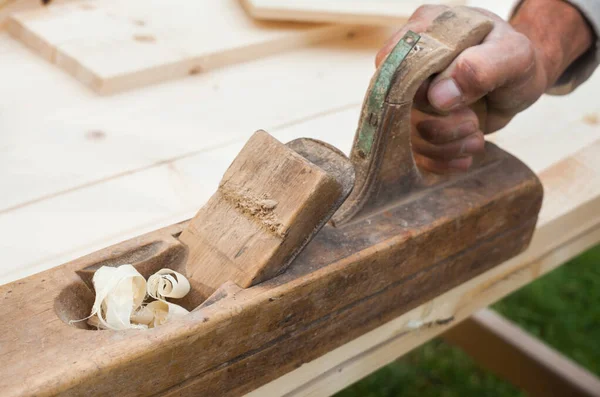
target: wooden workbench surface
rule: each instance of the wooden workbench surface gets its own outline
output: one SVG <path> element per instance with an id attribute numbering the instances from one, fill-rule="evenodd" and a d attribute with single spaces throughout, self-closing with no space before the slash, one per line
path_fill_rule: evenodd
<path id="1" fill-rule="evenodd" d="M 4 33 L 0 33 L 0 250 L 0 285 L 30 275 L 123 240 L 191 217 L 210 196 L 228 165 L 254 130 L 265 129 L 283 142 L 302 136 L 323 139 L 348 153 L 354 135 L 362 99 L 374 69 L 374 54 L 390 33 L 390 29 L 358 30 L 355 35 L 152 86 L 102 98 Z M 255 395 L 280 394 L 282 390 L 299 395 L 321 395 L 334 391 L 442 331 L 433 329 L 394 340 L 410 321 L 419 321 L 441 309 L 461 319 L 600 241 L 600 106 L 596 100 L 600 79 L 598 74 L 568 97 L 545 97 L 490 139 L 528 164 L 542 178 L 546 191 L 537 235 L 530 251 L 503 266 L 486 273 L 393 322 L 287 375 L 286 380 L 266 386 Z M 539 261 L 534 270 L 515 278 L 500 277 Z M 505 17 L 511 1 L 495 3 L 494 10 Z M 479 298 L 459 308 L 454 304 L 469 294 Z M 353 371 L 336 371 L 341 364 Z M 493 283 L 499 279 L 509 281 L 497 286 Z M 471 3 L 485 6 L 485 0 Z M 395 351 L 388 342 L 399 346 Z"/>

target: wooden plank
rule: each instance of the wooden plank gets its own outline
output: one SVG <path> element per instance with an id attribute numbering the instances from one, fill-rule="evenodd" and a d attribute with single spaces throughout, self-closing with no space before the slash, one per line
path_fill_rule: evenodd
<path id="1" fill-rule="evenodd" d="M 234 141 L 242 142 L 256 129 L 263 128 L 279 137 L 279 131 L 293 130 L 296 137 L 320 135 L 347 152 L 355 129 L 359 108 L 347 112 L 347 117 L 338 117 L 331 125 L 323 115 L 360 104 L 373 70 L 373 57 L 380 45 L 392 33 L 390 28 L 369 37 L 360 33 L 353 38 L 345 38 L 203 74 L 142 90 L 134 90 L 112 97 L 99 98 L 57 68 L 52 67 L 11 38 L 0 34 L 0 53 L 2 57 L 0 86 L 13 94 L 1 98 L 3 139 L 0 143 L 0 190 L 12 193 L 0 196 L 0 212 L 21 207 L 121 176 L 204 151 L 212 150 Z M 561 132 L 571 121 L 584 126 L 572 131 L 573 139 L 567 141 L 550 138 L 535 145 L 559 145 L 556 151 L 574 150 L 594 137 L 593 128 L 578 121 L 598 110 L 594 101 L 594 85 L 599 79 L 594 79 L 569 98 L 546 98 L 517 119 L 501 135 L 516 131 L 518 136 L 537 127 L 549 134 Z M 530 164 L 532 160 L 525 154 L 531 143 L 508 148 Z M 322 121 L 313 128 L 303 130 L 301 121 L 318 116 Z M 247 101 L 247 92 L 260 92 L 260 100 Z M 235 109 L 235 118 L 224 115 L 224 109 Z M 501 1 L 487 6 L 505 7 Z M 291 128 L 294 123 L 301 123 L 299 128 Z M 547 113 L 555 115 L 550 123 Z M 540 125 L 540 120 L 548 120 L 547 124 Z M 40 161 L 29 161 L 33 157 Z"/>
<path id="2" fill-rule="evenodd" d="M 540 173 L 545 189 L 545 197 L 537 228 L 530 246 L 524 253 L 491 270 L 480 275 L 410 311 L 380 327 L 312 361 L 268 384 L 249 393 L 247 397 L 296 396 L 326 396 L 331 395 L 449 329 L 475 312 L 486 307 L 559 266 L 580 253 L 600 242 L 600 176 L 596 171 L 600 165 L 597 154 L 600 149 L 600 139 L 594 144 L 557 163 Z M 576 178 L 574 173 L 559 179 L 563 169 L 580 169 Z"/>
<path id="3" fill-rule="evenodd" d="M 35 250 L 7 239 L 0 240 L 0 246 L 5 259 L 0 266 L 0 282 L 5 283 L 47 269 L 122 240 L 192 216 L 217 187 L 220 176 L 242 146 L 242 140 L 201 152 L 122 175 L 114 180 L 108 179 L 76 189 L 72 189 L 0 215 L 0 231 L 6 235 L 17 235 L 29 233 L 36 246 Z M 594 114 L 595 105 L 588 98 L 594 97 L 599 75 L 571 96 L 562 98 L 545 97 L 520 116 L 507 128 L 490 138 L 509 151 L 516 154 L 538 173 L 582 148 L 593 144 L 600 136 L 600 126 L 583 122 L 585 114 Z M 143 135 L 143 128 L 151 127 L 150 122 L 155 121 L 158 127 L 148 131 L 158 145 L 174 148 L 178 147 L 178 141 L 160 140 L 161 118 L 150 115 L 148 121 L 131 127 L 139 130 L 137 134 L 120 136 L 117 129 L 104 142 L 77 141 L 76 129 L 71 137 L 74 148 L 59 156 L 69 159 L 82 158 L 82 177 L 87 172 L 101 172 L 101 164 L 110 164 L 110 151 L 120 148 L 123 154 L 121 166 L 130 166 L 126 161 L 126 148 L 134 148 Z M 301 136 L 307 136 L 327 141 L 344 150 L 349 150 L 360 107 L 356 106 L 316 116 L 272 130 L 277 138 L 285 142 Z M 59 162 L 52 145 L 40 146 L 40 152 L 48 160 L 36 166 L 29 162 L 26 168 L 20 168 L 10 161 L 9 150 L 5 156 L 0 156 L 0 162 L 7 161 L 0 171 L 6 172 L 0 181 L 15 180 L 8 190 L 17 195 L 28 194 L 30 190 L 38 189 L 47 174 L 55 175 L 51 187 L 65 179 L 74 178 L 67 172 L 77 161 Z M 189 107 L 188 117 L 178 124 L 192 140 L 195 123 L 201 124 L 201 119 L 191 118 L 194 107 Z M 325 102 L 285 102 L 282 111 L 292 105 L 306 103 L 307 111 L 314 111 Z M 101 144 L 103 152 L 89 156 L 91 143 Z M 336 62 L 353 64 L 354 58 L 350 56 L 341 56 Z M 161 90 L 160 94 L 175 102 L 177 96 Z M 187 96 L 194 92 L 194 87 L 179 87 Z M 235 125 L 231 130 L 222 131 L 223 135 L 234 137 Z M 559 191 L 557 196 L 568 204 L 570 198 Z M 317 56 L 309 51 L 301 51 L 305 58 Z M 350 69 L 359 74 L 360 67 L 356 65 Z M 151 96 L 148 100 L 154 105 L 158 100 Z M 18 130 L 26 131 L 27 124 L 22 124 Z M 48 132 L 39 139 L 48 138 L 53 135 Z M 59 137 L 54 137 L 56 146 L 60 144 Z M 293 117 L 295 112 L 291 111 L 285 117 Z M 565 112 L 555 111 L 561 105 Z M 131 149 L 132 157 L 139 151 Z M 70 230 L 80 230 L 74 236 Z M 19 139 L 15 133 L 10 140 Z M 554 115 L 551 119 L 547 117 L 548 112 Z M 547 139 L 539 140 L 540 133 Z M 71 122 L 78 125 L 80 119 Z M 114 138 L 115 146 L 109 144 Z M 110 103 L 119 108 L 119 103 Z M 70 172 L 77 173 L 78 167 Z M 535 151 L 526 149 L 536 147 Z"/>
<path id="4" fill-rule="evenodd" d="M 284 141 L 301 136 L 320 137 L 348 152 L 360 110 L 359 105 L 373 70 L 373 55 L 389 33 L 339 40 L 195 76 L 188 79 L 125 93 L 115 97 L 97 98 L 67 76 L 43 62 L 10 38 L 0 36 L 0 52 L 3 58 L 0 85 L 13 94 L 0 99 L 3 115 L 3 138 L 0 144 L 0 190 L 12 193 L 0 196 L 0 212 L 26 207 L 42 200 L 100 184 L 113 177 L 122 177 L 183 158 L 189 158 L 230 143 L 244 141 L 255 129 L 263 128 Z M 546 97 L 517 118 L 501 133 L 490 138 L 521 158 L 536 171 L 557 160 L 556 155 L 565 156 L 595 139 L 599 127 L 582 121 L 600 111 L 593 100 L 599 78 L 595 77 L 567 98 Z M 260 100 L 246 101 L 246 92 L 261 92 Z M 235 117 L 225 117 L 222 109 L 235 108 Z M 327 117 L 327 112 L 343 111 L 344 115 Z M 548 139 L 538 140 L 538 130 L 543 130 Z M 22 87 L 36 87 L 34 95 Z M 540 147 L 533 156 L 529 147 Z M 569 131 L 570 139 L 564 139 L 565 131 Z M 306 125 L 302 120 L 316 120 Z M 326 95 L 314 95 L 318 90 Z M 287 78 L 291 72 L 296 78 Z M 33 157 L 40 161 L 29 161 Z"/>
<path id="5" fill-rule="evenodd" d="M 264 128 L 283 141 L 302 136 L 320 138 L 348 152 L 358 117 L 359 105 L 373 70 L 373 54 L 388 34 L 340 40 L 195 76 L 190 79 L 133 91 L 109 98 L 97 98 L 63 73 L 52 68 L 9 38 L 0 35 L 2 62 L 1 85 L 13 94 L 1 98 L 3 139 L 0 145 L 0 190 L 10 192 L 0 197 L 2 233 L 9 235 L 22 227 L 40 231 L 35 251 L 4 240 L 2 272 L 13 273 L 3 282 L 62 263 L 79 255 L 191 215 L 218 185 L 218 178 L 234 155 L 254 129 Z M 539 171 L 594 141 L 600 131 L 600 126 L 586 121 L 599 110 L 593 101 L 600 77 L 596 75 L 572 95 L 559 98 L 545 97 L 518 117 L 504 131 L 489 137 Z M 261 100 L 246 101 L 245 92 L 261 91 Z M 120 198 L 118 208 L 111 210 L 111 203 L 100 197 Z M 229 105 L 236 110 L 236 117 L 225 117 L 222 112 Z M 76 236 L 68 236 L 73 228 L 82 231 Z M 145 215 L 140 214 L 139 202 L 143 202 Z M 51 232 L 41 232 L 52 224 Z M 506 6 L 500 1 L 493 6 Z M 314 95 L 321 90 L 327 95 Z M 540 132 L 547 138 L 540 141 Z"/>
<path id="6" fill-rule="evenodd" d="M 0 143 L 0 190 L 12 193 L 0 196 L 0 212 L 19 207 L 116 177 L 213 150 L 235 142 L 244 142 L 256 129 L 264 129 L 275 135 L 297 123 L 354 106 L 359 107 L 373 70 L 373 56 L 378 44 L 388 35 L 380 33 L 372 35 L 360 34 L 352 38 L 344 38 L 322 43 L 309 49 L 302 49 L 225 68 L 141 90 L 135 90 L 108 97 L 98 97 L 59 70 L 52 67 L 8 36 L 0 34 L 0 52 L 2 59 L 0 85 L 14 95 L 1 98 L 3 139 Z M 351 143 L 359 110 L 354 110 L 339 128 L 339 132 L 326 134 L 326 141 Z M 298 131 L 297 136 L 323 135 L 321 129 Z M 248 100 L 248 92 L 259 93 L 256 100 Z M 35 95 L 27 94 L 29 86 L 34 87 Z M 40 161 L 29 161 L 33 156 Z"/>
<path id="7" fill-rule="evenodd" d="M 61 68 L 98 93 L 108 94 L 196 74 L 212 69 L 315 43 L 324 39 L 343 36 L 357 29 L 353 26 L 310 24 L 259 23 L 249 17 L 235 0 L 204 0 L 200 2 L 148 0 L 97 0 L 93 2 L 77 2 L 51 6 L 41 9 L 13 14 L 8 23 L 9 32 L 44 58 Z"/>
<path id="8" fill-rule="evenodd" d="M 413 0 L 345 0 L 341 1 L 331 0 L 241 0 L 247 11 L 255 18 L 263 20 L 274 20 L 331 23 L 358 24 L 363 25 L 386 25 L 397 26 L 402 25 L 419 6 L 426 4 L 463 5 L 467 1 L 461 0 L 433 0 L 429 1 Z"/>
<path id="9" fill-rule="evenodd" d="M 7 72 L 0 74 L 1 84 L 15 95 L 0 98 L 6 132 L 0 145 L 0 190 L 12 192 L 1 196 L 0 231 L 6 235 L 24 234 L 34 217 L 42 217 L 32 236 L 36 249 L 32 250 L 5 238 L 1 244 L 6 260 L 0 266 L 0 284 L 55 266 L 127 238 L 191 217 L 217 187 L 220 176 L 254 129 L 264 127 L 285 141 L 302 136 L 324 139 L 343 149 L 349 149 L 360 103 L 373 67 L 373 52 L 383 35 L 359 36 L 328 43 L 192 77 L 187 82 L 179 81 L 113 97 L 97 98 L 67 76 L 52 68 L 10 38 L 0 36 L 0 52 L 5 51 L 2 66 Z M 261 100 L 248 101 L 245 92 L 261 92 Z M 224 117 L 223 109 L 236 108 L 235 117 Z M 26 94 L 22 87 L 33 84 L 36 95 Z M 318 86 L 334 95 L 315 95 Z M 333 65 L 343 66 L 344 74 L 340 74 Z M 365 77 L 349 80 L 347 74 Z M 71 228 L 79 230 L 76 236 L 71 236 Z M 292 70 L 295 78 L 287 78 Z M 32 155 L 40 161 L 31 162 Z"/>
<path id="10" fill-rule="evenodd" d="M 523 390 L 529 395 L 542 397 L 561 396 L 600 397 L 600 380 L 588 371 L 540 341 L 492 310 L 484 309 L 447 331 L 442 336 L 448 342 L 459 347 L 484 367 Z"/>

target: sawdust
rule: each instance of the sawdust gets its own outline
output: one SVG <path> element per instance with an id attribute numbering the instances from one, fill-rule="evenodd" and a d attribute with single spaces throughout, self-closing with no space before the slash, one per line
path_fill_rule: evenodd
<path id="1" fill-rule="evenodd" d="M 221 186 L 220 190 L 223 197 L 242 213 L 255 221 L 265 230 L 280 238 L 284 238 L 287 234 L 285 227 L 278 219 L 274 211 L 279 202 L 270 198 L 265 194 L 259 197 L 245 193 L 239 192 L 239 189 L 226 188 Z"/>

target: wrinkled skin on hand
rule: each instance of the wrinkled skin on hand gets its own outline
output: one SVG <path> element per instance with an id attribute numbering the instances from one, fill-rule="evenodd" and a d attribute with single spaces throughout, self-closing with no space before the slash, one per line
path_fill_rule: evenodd
<path id="1" fill-rule="evenodd" d="M 422 168 L 439 173 L 468 170 L 472 163 L 472 156 L 484 150 L 484 134 L 495 132 L 505 126 L 514 116 L 534 103 L 546 90 L 549 82 L 544 66 L 544 54 L 534 46 L 528 37 L 518 32 L 507 22 L 487 10 L 471 8 L 476 11 L 486 15 L 494 21 L 494 27 L 482 43 L 463 51 L 449 67 L 423 84 L 415 97 L 415 107 L 412 112 L 412 143 L 416 161 Z M 437 16 L 451 7 L 441 5 L 426 5 L 417 9 L 405 26 L 392 37 L 377 54 L 376 65 L 380 64 L 395 45 L 407 31 L 424 32 Z M 477 115 L 469 106 L 485 97 L 487 112 L 484 125 L 480 125 Z M 426 102 L 440 111 L 449 112 L 448 116 L 439 116 L 423 113 L 417 109 Z"/>

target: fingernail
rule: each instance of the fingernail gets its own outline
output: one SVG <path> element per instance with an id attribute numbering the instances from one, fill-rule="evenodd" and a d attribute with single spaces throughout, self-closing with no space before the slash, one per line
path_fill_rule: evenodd
<path id="1" fill-rule="evenodd" d="M 449 110 L 462 102 L 462 94 L 459 88 L 453 79 L 449 78 L 436 83 L 430 90 L 429 97 L 431 104 L 441 110 Z"/>

